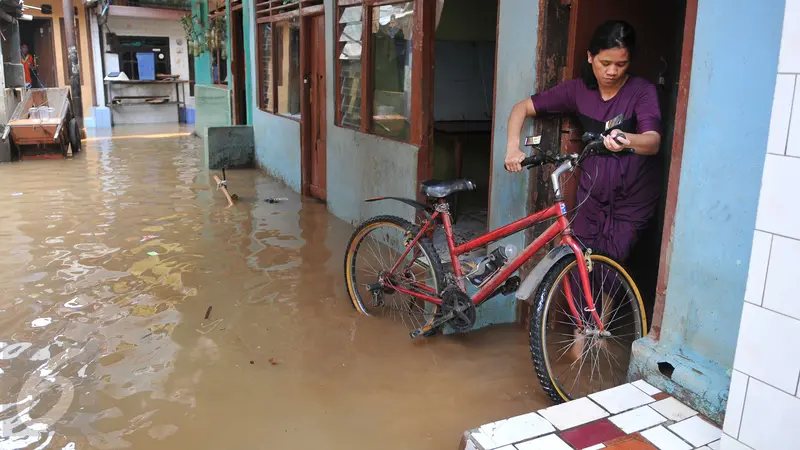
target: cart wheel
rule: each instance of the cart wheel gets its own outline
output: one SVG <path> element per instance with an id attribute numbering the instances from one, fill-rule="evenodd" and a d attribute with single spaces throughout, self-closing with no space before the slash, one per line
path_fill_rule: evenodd
<path id="1" fill-rule="evenodd" d="M 9 136 L 8 141 L 10 146 L 11 160 L 14 161 L 18 160 L 22 160 L 22 153 L 20 148 L 14 141 L 13 136 Z"/>
<path id="2" fill-rule="evenodd" d="M 68 133 L 69 141 L 73 154 L 81 152 L 81 137 L 80 132 L 76 118 L 69 119 L 68 128 Z"/>

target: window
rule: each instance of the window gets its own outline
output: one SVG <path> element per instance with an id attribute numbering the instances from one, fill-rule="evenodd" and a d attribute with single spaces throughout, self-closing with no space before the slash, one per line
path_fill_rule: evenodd
<path id="1" fill-rule="evenodd" d="M 413 2 L 372 7 L 372 43 L 371 47 L 373 79 L 373 109 L 372 132 L 378 134 L 405 140 L 409 140 L 410 130 L 411 87 L 413 10 Z"/>
<path id="2" fill-rule="evenodd" d="M 275 48 L 276 72 L 274 77 L 277 90 L 277 113 L 300 119 L 300 95 L 302 83 L 302 77 L 300 71 L 300 21 L 298 17 L 285 22 L 279 22 L 275 24 Z"/>
<path id="3" fill-rule="evenodd" d="M 220 11 L 215 11 L 209 18 L 209 31 L 211 34 L 211 47 L 210 51 L 211 67 L 211 76 L 213 84 L 227 85 L 228 81 L 228 65 L 226 32 L 227 26 L 225 10 L 224 8 Z"/>
<path id="4" fill-rule="evenodd" d="M 169 38 L 165 37 L 153 37 L 119 36 L 119 68 L 123 72 L 132 80 L 139 80 L 139 65 L 137 57 L 137 53 L 151 53 L 155 54 L 155 74 L 170 74 Z"/>
<path id="5" fill-rule="evenodd" d="M 422 135 L 412 138 L 412 122 L 421 121 L 422 117 L 412 118 L 412 62 L 414 25 L 423 19 L 415 14 L 415 5 L 423 1 L 351 0 L 338 0 L 337 10 L 336 111 L 336 125 L 348 127 L 402 141 L 419 141 Z"/>
<path id="6" fill-rule="evenodd" d="M 339 13 L 338 50 L 340 84 L 339 107 L 339 120 L 342 126 L 360 128 L 361 122 L 362 45 L 363 23 L 363 7 L 361 5 L 341 8 Z"/>
<path id="7" fill-rule="evenodd" d="M 272 79 L 272 23 L 259 24 L 259 35 L 258 33 L 260 60 L 259 69 L 259 79 L 260 83 L 259 88 L 259 107 L 263 110 L 271 112 L 274 110 L 272 91 L 273 84 Z"/>
<path id="8" fill-rule="evenodd" d="M 277 114 L 297 120 L 301 120 L 301 107 L 303 87 L 303 74 L 301 70 L 301 19 L 303 15 L 324 12 L 323 0 L 255 0 L 255 12 L 258 31 L 259 108 L 266 112 Z"/>

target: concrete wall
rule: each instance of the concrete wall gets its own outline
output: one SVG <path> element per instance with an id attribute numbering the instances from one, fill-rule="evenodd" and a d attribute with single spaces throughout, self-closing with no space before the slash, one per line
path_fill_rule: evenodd
<path id="1" fill-rule="evenodd" d="M 677 207 L 673 231 L 665 310 L 660 341 L 648 338 L 635 343 L 632 371 L 665 390 L 675 393 L 714 419 L 720 421 L 725 403 L 741 314 L 755 221 L 775 83 L 784 1 L 774 0 L 758 4 L 744 0 L 706 0 L 699 2 L 692 68 L 687 121 Z M 670 363 L 675 369 L 670 381 L 659 374 L 658 362 Z M 728 37 L 736 35 L 735 44 Z"/>
<path id="2" fill-rule="evenodd" d="M 522 0 L 503 0 L 500 2 L 496 78 L 494 136 L 492 160 L 492 182 L 490 198 L 489 226 L 493 229 L 523 217 L 527 214 L 528 184 L 529 171 L 512 174 L 504 169 L 505 152 L 507 140 L 507 121 L 513 105 L 534 93 L 536 74 L 538 31 L 538 1 Z M 513 296 L 495 298 L 480 308 L 482 320 L 494 322 L 511 322 L 515 320 L 516 307 Z M 519 249 L 524 248 L 524 236 L 520 233 L 505 240 L 504 243 L 514 245 Z M 532 133 L 532 122 L 528 121 L 523 129 L 522 138 Z"/>
<path id="3" fill-rule="evenodd" d="M 169 38 L 170 65 L 171 73 L 180 75 L 181 80 L 189 80 L 188 52 L 183 29 L 179 22 L 170 20 L 158 20 L 126 17 L 110 16 L 107 23 L 108 28 L 119 36 L 134 36 L 165 37 Z M 112 106 L 114 124 L 135 123 L 155 123 L 178 122 L 178 114 L 176 105 L 143 105 Z M 154 94 L 175 96 L 175 86 L 170 86 L 114 87 L 114 92 L 120 95 L 147 95 Z M 105 53 L 106 73 L 120 70 L 119 55 L 112 53 Z M 189 86 L 184 84 L 182 98 L 189 99 Z"/>
<path id="4" fill-rule="evenodd" d="M 800 411 L 798 380 L 800 373 L 800 301 L 796 288 L 799 271 L 796 262 L 800 257 L 800 200 L 796 194 L 800 185 L 800 76 L 800 30 L 791 25 L 800 22 L 800 0 L 787 0 L 786 5 L 776 87 L 773 101 L 768 141 L 746 289 L 744 296 L 745 303 L 739 333 L 724 431 L 727 436 L 723 449 L 743 449 L 735 440 L 755 450 L 797 447 L 796 428 Z"/>

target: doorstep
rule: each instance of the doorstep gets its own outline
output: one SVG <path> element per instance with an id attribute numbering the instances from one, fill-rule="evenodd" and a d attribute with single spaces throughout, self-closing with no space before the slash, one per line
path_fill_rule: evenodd
<path id="1" fill-rule="evenodd" d="M 459 450 L 581 450 L 610 449 L 623 450 L 719 450 L 722 431 L 715 424 L 675 398 L 641 380 L 626 384 L 582 398 L 527 414 L 483 425 L 464 433 Z"/>

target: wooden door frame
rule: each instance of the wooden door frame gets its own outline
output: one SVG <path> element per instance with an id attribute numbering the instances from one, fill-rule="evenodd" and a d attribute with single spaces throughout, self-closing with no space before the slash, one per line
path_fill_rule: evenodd
<path id="1" fill-rule="evenodd" d="M 50 38 L 52 55 L 51 56 L 52 61 L 51 74 L 52 78 L 51 81 L 56 85 L 48 87 L 58 87 L 59 83 L 59 77 L 55 43 L 56 45 L 54 29 L 54 16 L 33 16 L 33 20 L 29 22 L 31 25 L 35 26 L 36 21 L 48 21 L 50 24 Z M 37 68 L 37 75 L 41 71 Z M 39 55 L 38 49 L 35 55 Z M 63 34 L 63 29 L 59 31 Z"/>
<path id="2" fill-rule="evenodd" d="M 301 140 L 301 194 L 307 196 L 311 196 L 311 179 L 313 159 L 311 130 L 310 126 L 311 122 L 310 117 L 311 112 L 310 97 L 310 83 L 305 81 L 311 66 L 311 58 L 313 57 L 314 43 L 310 41 L 308 31 L 314 17 L 325 16 L 325 11 L 300 16 L 300 46 L 301 50 L 300 63 L 300 70 L 302 86 L 301 91 L 301 116 L 300 120 Z M 327 31 L 324 35 L 326 50 L 328 43 Z M 327 63 L 326 65 L 326 84 L 327 82 Z M 325 104 L 327 109 L 327 94 Z"/>
<path id="3" fill-rule="evenodd" d="M 237 59 L 237 47 L 241 49 L 241 55 L 243 60 L 245 54 L 243 28 L 244 17 L 243 8 L 239 7 L 229 12 L 230 18 L 230 41 L 231 45 L 230 66 L 231 81 L 230 85 L 232 92 L 231 100 L 232 104 L 232 121 L 234 125 L 245 125 L 247 122 L 246 112 L 244 117 L 239 117 L 239 106 L 240 101 L 247 102 L 246 83 L 247 72 L 246 68 L 242 67 L 244 70 L 240 71 Z M 243 89 L 244 94 L 240 97 L 239 92 Z M 234 18 L 238 15 L 240 20 Z"/>

